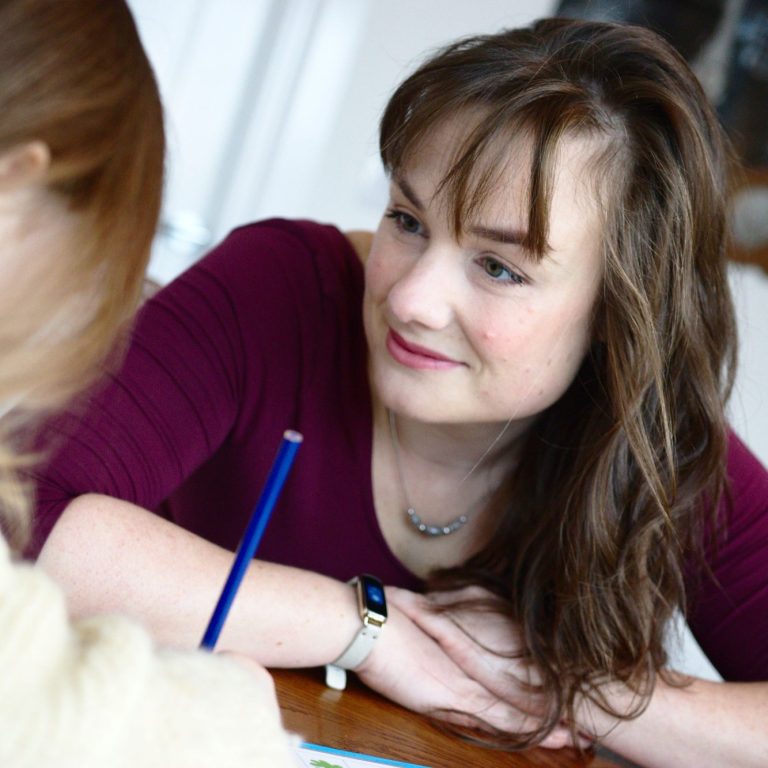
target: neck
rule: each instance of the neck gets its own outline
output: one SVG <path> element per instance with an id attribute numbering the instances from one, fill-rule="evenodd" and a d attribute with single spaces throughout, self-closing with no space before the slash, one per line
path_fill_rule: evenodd
<path id="1" fill-rule="evenodd" d="M 377 510 L 395 550 L 415 572 L 426 572 L 434 567 L 443 567 L 463 561 L 484 542 L 494 523 L 486 514 L 488 500 L 498 487 L 516 459 L 516 452 L 529 425 L 517 421 L 487 424 L 449 424 L 426 423 L 390 411 L 377 399 L 374 406 L 375 457 L 374 496 L 383 505 Z M 423 536 L 431 540 L 429 562 L 424 561 Z M 413 537 L 416 529 L 423 535 Z"/>
<path id="2" fill-rule="evenodd" d="M 513 437 L 504 439 L 514 424 L 510 421 L 490 428 L 486 425 L 429 425 L 429 429 L 411 419 L 405 421 L 420 450 L 406 454 L 402 447 L 397 414 L 384 408 L 387 422 L 385 426 L 391 440 L 392 458 L 399 486 L 399 495 L 410 522 L 420 533 L 431 538 L 447 536 L 464 529 L 471 516 L 475 518 L 475 537 L 481 533 L 477 524 L 488 498 L 498 485 L 509 465 Z M 407 482 L 404 466 L 409 466 L 415 481 L 412 486 Z M 432 511 L 429 517 L 424 516 L 427 511 L 419 499 L 425 498 Z M 475 448 L 475 456 L 469 452 Z"/>
<path id="3" fill-rule="evenodd" d="M 431 469 L 445 475 L 455 475 L 458 483 L 475 475 L 481 476 L 498 469 L 505 470 L 531 424 L 519 421 L 463 424 L 422 422 L 401 414 L 393 412 L 402 460 L 414 468 Z M 385 433 L 389 431 L 388 409 L 381 404 L 377 410 L 377 420 Z"/>

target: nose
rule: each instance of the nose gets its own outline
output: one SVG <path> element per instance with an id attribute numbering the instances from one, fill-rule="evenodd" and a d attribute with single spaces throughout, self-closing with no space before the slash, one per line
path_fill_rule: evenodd
<path id="1" fill-rule="evenodd" d="M 437 331 L 450 325 L 455 316 L 459 289 L 458 277 L 459 267 L 446 251 L 437 246 L 431 246 L 419 256 L 391 287 L 387 299 L 390 311 L 401 324 L 418 324 Z"/>

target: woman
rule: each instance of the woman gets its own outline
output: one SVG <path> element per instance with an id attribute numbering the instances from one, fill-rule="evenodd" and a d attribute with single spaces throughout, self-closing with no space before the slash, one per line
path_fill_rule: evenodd
<path id="1" fill-rule="evenodd" d="M 0 0 L 0 244 L 3 272 L 0 288 L 0 400 L 2 404 L 0 467 L 0 522 L 7 539 L 0 538 L 0 659 L 0 764 L 6 766 L 208 766 L 294 765 L 267 674 L 249 659 L 234 660 L 197 653 L 157 651 L 145 631 L 117 615 L 70 622 L 62 591 L 40 570 L 16 561 L 30 534 L 27 489 L 20 484 L 16 472 L 33 458 L 21 453 L 22 437 L 42 413 L 65 403 L 109 353 L 118 332 L 134 310 L 160 207 L 164 146 L 162 113 L 156 83 L 127 6 L 120 0 L 82 0 L 74 4 L 47 0 Z"/>
<path id="2" fill-rule="evenodd" d="M 301 429 L 305 444 L 222 639 L 223 646 L 277 666 L 333 665 L 356 670 L 365 683 L 405 705 L 463 726 L 479 725 L 515 747 L 596 739 L 645 764 L 748 764 L 766 759 L 766 684 L 682 682 L 665 669 L 664 631 L 675 608 L 685 610 L 703 646 L 729 681 L 768 678 L 768 476 L 727 427 L 724 415 L 734 353 L 733 317 L 725 273 L 728 151 L 715 117 L 684 61 L 654 33 L 629 27 L 548 19 L 524 29 L 460 41 L 436 53 L 396 90 L 382 117 L 380 151 L 391 180 L 390 202 L 374 239 L 307 222 L 270 221 L 241 228 L 144 308 L 122 371 L 92 399 L 84 416 L 62 418 L 50 430 L 66 442 L 43 476 L 34 552 L 62 580 L 78 613 L 117 607 L 143 619 L 164 642 L 195 644 L 284 428 Z M 361 615 L 346 579 L 372 573 L 387 584 L 390 613 L 383 627 L 374 581 Z M 429 578 L 433 592 L 416 595 Z"/>

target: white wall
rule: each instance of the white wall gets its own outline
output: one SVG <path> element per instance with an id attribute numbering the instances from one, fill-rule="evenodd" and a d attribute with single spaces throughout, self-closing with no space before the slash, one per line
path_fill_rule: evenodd
<path id="1" fill-rule="evenodd" d="M 740 340 L 739 349 L 739 362 L 735 386 L 729 409 L 729 413 L 732 425 L 764 465 L 768 465 L 768 276 L 757 267 L 733 264 L 730 268 L 731 284 L 736 305 Z"/>
<path id="2" fill-rule="evenodd" d="M 427 51 L 463 35 L 497 31 L 502 27 L 523 25 L 547 13 L 555 4 L 550 0 L 525 0 L 518 2 L 505 2 L 501 0 L 415 0 L 390 0 L 371 3 L 371 10 L 360 40 L 360 50 L 335 122 L 335 133 L 329 142 L 316 175 L 308 181 L 307 204 L 315 217 L 350 227 L 375 226 L 385 203 L 385 183 L 378 156 L 377 141 L 378 120 L 389 95 L 409 71 L 413 69 Z M 276 208 L 280 201 L 273 201 Z"/>
<path id="3" fill-rule="evenodd" d="M 129 0 L 159 76 L 168 114 L 170 154 L 163 236 L 159 238 L 151 270 L 158 279 L 169 280 L 236 224 L 268 216 L 306 217 L 335 223 L 344 228 L 374 228 L 385 203 L 385 182 L 376 153 L 377 118 L 392 89 L 426 51 L 459 36 L 523 24 L 552 10 L 555 0 L 386 0 Z M 731 410 L 733 423 L 764 463 L 768 464 L 768 404 L 764 395 L 768 374 L 768 279 L 754 269 L 734 265 L 732 272 L 742 335 L 741 364 Z M 715 44 L 715 57 L 722 56 L 723 45 Z M 712 75 L 702 68 L 706 81 Z"/>
<path id="4" fill-rule="evenodd" d="M 550 10 L 554 0 L 524 0 L 512 3 L 495 0 L 455 1 L 432 0 L 218 0 L 129 0 L 157 72 L 167 109 L 170 156 L 164 227 L 168 236 L 161 241 L 152 270 L 165 280 L 187 264 L 201 249 L 239 223 L 273 215 L 306 217 L 333 222 L 344 227 L 374 227 L 383 206 L 385 185 L 375 146 L 378 117 L 392 89 L 425 51 L 462 35 L 526 23 Z"/>

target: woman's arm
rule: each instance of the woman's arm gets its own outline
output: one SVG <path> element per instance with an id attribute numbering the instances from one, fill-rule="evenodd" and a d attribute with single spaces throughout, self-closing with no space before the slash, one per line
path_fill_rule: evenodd
<path id="1" fill-rule="evenodd" d="M 679 688 L 659 680 L 646 710 L 634 720 L 617 721 L 590 705 L 583 706 L 579 724 L 582 731 L 596 737 L 608 748 L 644 766 L 660 768 L 694 765 L 698 768 L 760 768 L 768 764 L 768 683 L 719 683 L 694 678 L 689 686 Z M 625 699 L 630 704 L 627 693 L 617 693 L 618 700 Z"/>
<path id="2" fill-rule="evenodd" d="M 194 649 L 199 643 L 232 563 L 233 554 L 130 503 L 98 495 L 86 495 L 70 503 L 46 541 L 38 563 L 63 586 L 75 617 L 108 612 L 121 612 L 141 622 L 161 644 Z M 316 573 L 255 560 L 248 570 L 221 635 L 217 648 L 246 654 L 268 667 L 306 667 L 322 665 L 337 659 L 361 626 L 353 590 L 348 585 Z M 515 711 L 466 674 L 438 646 L 394 605 L 384 630 L 360 675 L 364 682 L 395 701 L 420 713 L 443 709 L 480 713 L 496 726 L 509 728 Z"/>
<path id="3" fill-rule="evenodd" d="M 92 494 L 80 497 L 70 503 L 49 536 L 37 562 L 64 587 L 72 614 L 77 617 L 117 611 L 139 620 L 161 644 L 191 649 L 198 646 L 234 559 L 232 553 L 129 502 Z M 321 665 L 337 657 L 358 628 L 354 594 L 347 585 L 324 576 L 276 564 L 255 561 L 246 574 L 216 648 L 247 654 L 265 665 L 277 667 L 307 667 Z M 295 601 L 286 598 L 291 595 L 302 596 Z"/>
<path id="4" fill-rule="evenodd" d="M 659 680 L 646 710 L 635 719 L 622 721 L 608 715 L 591 703 L 585 702 L 577 707 L 578 731 L 643 766 L 661 768 L 694 765 L 700 768 L 727 766 L 734 768 L 768 765 L 768 683 L 716 683 L 693 678 L 687 687 L 676 687 Z M 460 599 L 488 598 L 488 594 L 477 587 L 453 593 L 435 594 L 429 598 L 403 590 L 392 591 L 391 600 L 435 640 L 460 667 L 498 696 L 507 700 L 529 715 L 528 731 L 537 725 L 536 712 L 540 705 L 535 695 L 515 683 L 516 679 L 535 683 L 535 670 L 524 668 L 517 662 L 489 652 L 514 653 L 518 634 L 515 625 L 503 616 L 464 609 L 435 613 L 432 601 L 448 605 Z M 631 711 L 634 703 L 630 692 L 618 685 L 608 695 L 616 711 Z"/>

